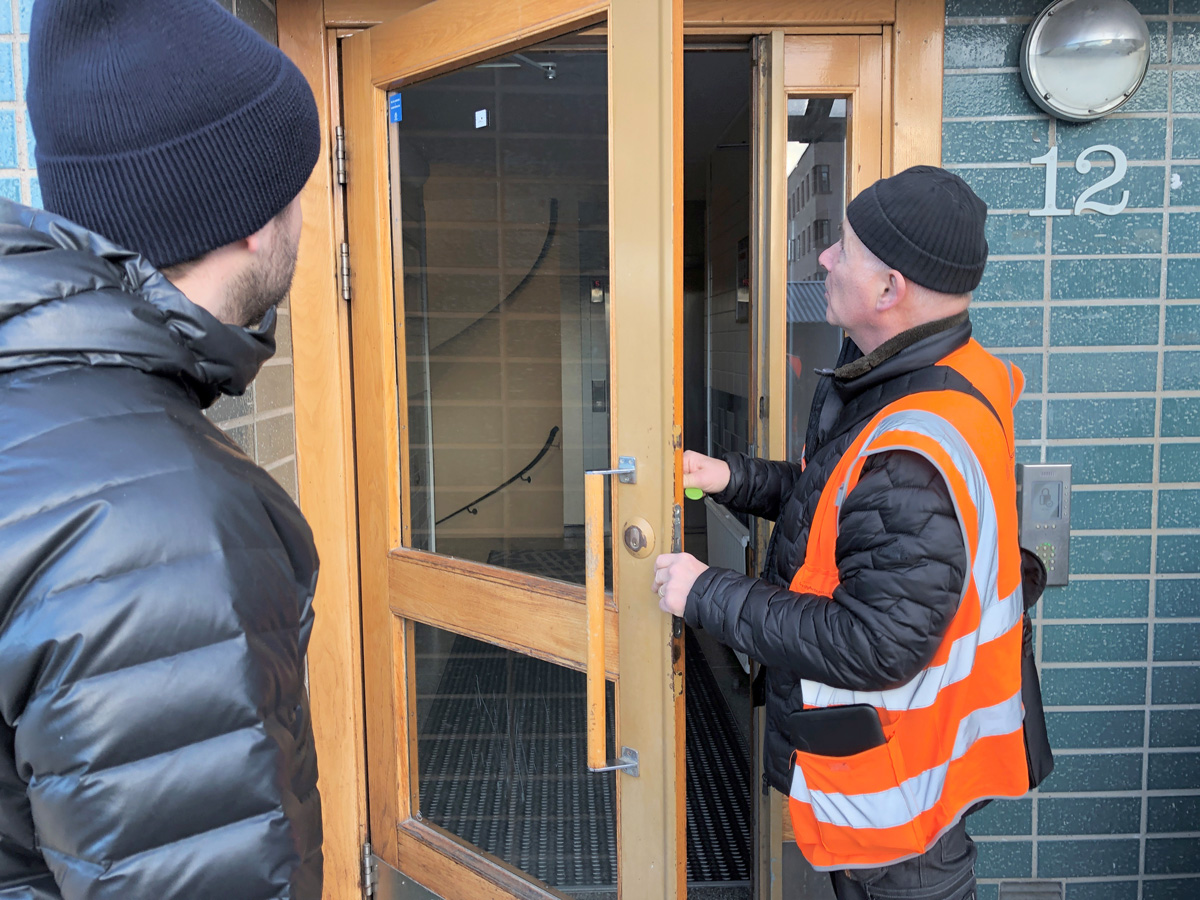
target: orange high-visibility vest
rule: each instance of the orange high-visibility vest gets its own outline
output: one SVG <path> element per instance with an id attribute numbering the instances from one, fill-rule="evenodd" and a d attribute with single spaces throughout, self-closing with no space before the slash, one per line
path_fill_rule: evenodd
<path id="1" fill-rule="evenodd" d="M 795 750 L 789 808 L 798 846 L 815 869 L 881 867 L 925 852 L 971 806 L 984 798 L 1019 797 L 1028 790 L 1021 693 L 1022 601 L 1017 522 L 1012 409 L 1023 386 L 1022 376 L 971 340 L 938 363 L 955 369 L 990 401 L 999 417 L 976 397 L 952 388 L 913 394 L 889 404 L 869 421 L 836 465 L 817 503 L 803 564 L 791 582 L 791 591 L 830 597 L 840 582 L 835 553 L 841 503 L 855 486 L 868 456 L 902 449 L 922 455 L 938 468 L 949 486 L 970 558 L 962 603 L 931 662 L 907 684 L 881 691 L 851 691 L 805 680 L 802 686 L 806 709 L 868 703 L 878 711 L 887 743 L 850 756 L 828 757 Z"/>

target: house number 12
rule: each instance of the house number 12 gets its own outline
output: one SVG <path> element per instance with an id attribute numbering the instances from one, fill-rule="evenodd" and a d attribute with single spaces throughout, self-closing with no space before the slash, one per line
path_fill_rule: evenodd
<path id="1" fill-rule="evenodd" d="M 1056 144 L 1044 155 L 1029 160 L 1032 164 L 1045 166 L 1046 173 L 1044 206 L 1040 209 L 1030 211 L 1029 216 L 1050 216 L 1079 215 L 1089 210 L 1106 215 L 1115 215 L 1125 209 L 1130 199 L 1130 191 L 1123 190 L 1120 202 L 1115 204 L 1100 203 L 1089 199 L 1096 194 L 1121 182 L 1127 172 L 1127 157 L 1123 151 L 1112 145 L 1095 145 L 1082 151 L 1075 160 L 1075 169 L 1082 174 L 1087 174 L 1093 167 L 1087 157 L 1094 153 L 1107 153 L 1114 159 L 1114 167 L 1112 173 L 1085 190 L 1078 196 L 1073 209 L 1057 208 L 1058 148 Z"/>

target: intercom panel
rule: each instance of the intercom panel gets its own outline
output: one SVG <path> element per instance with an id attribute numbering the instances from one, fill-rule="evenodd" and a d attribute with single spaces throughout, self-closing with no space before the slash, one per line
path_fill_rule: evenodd
<path id="1" fill-rule="evenodd" d="M 1020 517 L 1020 544 L 1036 553 L 1046 565 L 1048 576 L 1047 585 L 1067 585 L 1069 578 L 1071 464 L 1018 464 L 1018 506 Z"/>

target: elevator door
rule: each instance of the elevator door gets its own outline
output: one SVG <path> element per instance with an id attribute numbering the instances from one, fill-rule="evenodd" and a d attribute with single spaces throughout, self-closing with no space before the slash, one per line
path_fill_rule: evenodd
<path id="1" fill-rule="evenodd" d="M 439 0 L 342 41 L 356 437 L 358 463 L 370 834 L 383 868 L 446 897 L 664 898 L 684 896 L 682 637 L 650 591 L 654 555 L 679 542 L 679 332 L 678 209 L 680 3 L 663 0 L 540 0 Z"/>

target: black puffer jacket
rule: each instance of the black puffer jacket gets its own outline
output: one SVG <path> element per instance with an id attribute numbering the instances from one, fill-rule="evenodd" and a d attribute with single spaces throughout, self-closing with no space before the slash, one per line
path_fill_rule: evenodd
<path id="1" fill-rule="evenodd" d="M 312 626 L 317 562 L 310 531 L 291 499 L 200 412 L 221 393 L 241 393 L 273 350 L 273 318 L 259 331 L 227 327 L 188 301 L 146 262 L 63 220 L 5 202 L 0 205 L 0 899 L 9 900 L 257 900 L 320 897 L 322 878 L 320 805 L 303 661 Z"/>
<path id="2" fill-rule="evenodd" d="M 804 560 L 810 526 L 820 494 L 841 455 L 875 413 L 886 404 L 912 392 L 914 375 L 970 340 L 971 326 L 965 314 L 902 334 L 866 358 L 847 339 L 837 371 L 823 380 L 815 398 L 806 441 L 806 465 L 729 455 L 731 479 L 725 491 L 713 498 L 733 509 L 776 521 L 761 579 L 711 567 L 698 578 L 688 598 L 684 619 L 766 666 L 767 735 L 764 750 L 765 780 L 786 793 L 791 750 L 783 725 L 789 713 L 803 708 L 801 678 L 853 690 L 880 690 L 906 683 L 930 661 L 961 602 L 968 557 L 947 484 L 932 464 L 917 454 L 897 450 L 869 457 L 857 485 L 843 502 L 836 551 L 841 583 L 831 598 L 790 592 L 787 587 Z"/>

